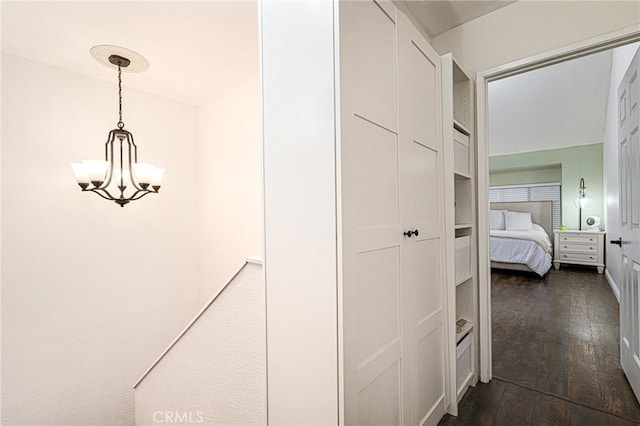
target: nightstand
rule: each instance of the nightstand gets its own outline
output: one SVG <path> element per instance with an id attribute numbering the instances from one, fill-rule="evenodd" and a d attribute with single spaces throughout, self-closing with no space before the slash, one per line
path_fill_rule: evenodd
<path id="1" fill-rule="evenodd" d="M 604 249 L 605 231 L 589 231 L 567 230 L 566 231 L 554 230 L 554 257 L 553 261 L 555 269 L 559 269 L 561 264 L 574 264 L 592 266 L 596 267 L 599 274 L 604 273 Z"/>

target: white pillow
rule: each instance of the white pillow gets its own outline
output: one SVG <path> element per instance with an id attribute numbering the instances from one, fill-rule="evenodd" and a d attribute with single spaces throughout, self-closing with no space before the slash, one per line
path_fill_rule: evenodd
<path id="1" fill-rule="evenodd" d="M 533 228 L 530 213 L 524 213 L 508 211 L 504 211 L 505 223 L 505 229 L 509 231 L 531 231 Z"/>
<path id="2" fill-rule="evenodd" d="M 490 210 L 490 230 L 505 230 L 505 223 L 504 210 Z"/>

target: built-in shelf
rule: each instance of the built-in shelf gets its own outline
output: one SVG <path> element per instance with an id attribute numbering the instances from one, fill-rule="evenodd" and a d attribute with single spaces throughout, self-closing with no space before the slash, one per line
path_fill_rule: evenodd
<path id="1" fill-rule="evenodd" d="M 455 128 L 459 131 L 466 134 L 467 135 L 471 135 L 471 131 L 465 126 L 463 125 L 458 121 L 454 119 L 453 120 L 454 128 Z"/>
<path id="2" fill-rule="evenodd" d="M 462 327 L 462 330 L 458 333 L 456 333 L 456 344 L 458 344 L 465 336 L 467 334 L 471 331 L 473 327 L 473 323 L 469 321 Z"/>
<path id="3" fill-rule="evenodd" d="M 466 276 L 465 276 L 460 279 L 456 281 L 456 286 L 463 284 L 468 281 L 472 278 L 474 277 L 472 276 L 474 275 L 470 274 Z"/>
<path id="4" fill-rule="evenodd" d="M 469 387 L 476 384 L 478 377 L 478 335 L 473 325 L 478 323 L 477 252 L 477 241 L 475 224 L 477 219 L 476 191 L 477 187 L 476 174 L 477 159 L 474 132 L 474 82 L 456 62 L 450 53 L 442 56 L 443 96 L 443 118 L 450 168 L 447 168 L 446 181 L 453 194 L 448 193 L 447 216 L 448 238 L 453 238 L 452 244 L 453 250 L 448 253 L 454 257 L 448 288 L 448 321 L 454 324 L 462 318 L 468 322 L 462 327 L 460 333 L 456 333 L 456 326 L 449 330 L 447 341 L 451 353 L 455 353 L 455 360 L 450 360 L 449 406 L 446 410 L 455 416 L 458 412 L 458 402 Z"/>
<path id="5" fill-rule="evenodd" d="M 466 224 L 456 224 L 455 227 L 456 230 L 461 229 L 465 229 L 472 228 L 472 224 L 468 223 L 464 223 Z"/>

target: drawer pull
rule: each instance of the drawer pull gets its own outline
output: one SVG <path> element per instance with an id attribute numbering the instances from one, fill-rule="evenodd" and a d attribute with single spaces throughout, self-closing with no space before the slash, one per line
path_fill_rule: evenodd
<path id="1" fill-rule="evenodd" d="M 593 259 L 593 256 L 588 257 L 591 259 Z"/>

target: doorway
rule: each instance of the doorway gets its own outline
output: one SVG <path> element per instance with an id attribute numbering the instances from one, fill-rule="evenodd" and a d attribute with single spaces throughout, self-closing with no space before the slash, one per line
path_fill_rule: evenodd
<path id="1" fill-rule="evenodd" d="M 492 316 L 496 311 L 492 303 L 492 285 L 503 285 L 505 293 L 514 292 L 517 286 L 524 286 L 531 277 L 527 275 L 512 275 L 518 278 L 513 279 L 511 275 L 491 275 L 489 248 L 490 235 L 489 226 L 490 179 L 488 163 L 489 155 L 489 84 L 513 76 L 518 76 L 528 71 L 537 70 L 572 59 L 579 58 L 638 41 L 639 36 L 637 32 L 619 32 L 615 37 L 589 41 L 576 46 L 552 52 L 514 64 L 508 65 L 478 74 L 478 143 L 479 157 L 478 180 L 479 184 L 478 205 L 488 207 L 479 211 L 479 223 L 487 225 L 479 227 L 480 248 L 479 252 L 480 274 L 480 315 L 481 347 L 481 380 L 486 383 L 491 379 L 505 374 L 503 367 L 492 365 L 492 351 L 496 349 L 504 350 L 504 348 L 492 348 Z M 598 275 L 593 275 L 594 285 L 611 293 L 608 288 L 608 282 L 612 281 L 609 273 L 606 279 Z M 522 307 L 512 307 L 523 320 L 523 309 L 530 312 L 536 308 Z M 617 310 L 611 308 L 609 314 L 603 304 L 605 315 L 617 317 Z M 588 305 L 585 300 L 585 317 L 590 321 Z M 530 347 L 530 351 L 543 350 L 546 343 L 543 338 L 542 348 Z M 516 281 L 515 286 L 509 287 L 509 283 L 502 283 L 506 280 Z M 516 372 L 524 376 L 525 365 Z M 543 390 L 553 395 L 557 394 L 548 387 Z M 593 352 L 593 346 L 586 345 L 586 352 Z M 552 271 L 548 280 L 557 280 Z M 525 336 L 524 341 L 530 342 L 536 340 Z M 533 388 L 537 385 L 529 381 L 526 385 Z M 578 182 L 574 182 L 575 188 L 574 192 L 578 192 Z M 519 366 L 524 365 L 518 360 L 512 361 Z M 552 320 L 562 322 L 562 316 Z M 617 323 L 610 325 L 617 331 Z M 551 283 L 544 284 L 548 290 Z M 565 199 L 562 203 L 573 202 Z M 543 320 L 550 321 L 544 315 Z M 594 307 L 594 315 L 598 315 Z M 565 209 L 568 215 L 570 209 Z"/>

